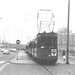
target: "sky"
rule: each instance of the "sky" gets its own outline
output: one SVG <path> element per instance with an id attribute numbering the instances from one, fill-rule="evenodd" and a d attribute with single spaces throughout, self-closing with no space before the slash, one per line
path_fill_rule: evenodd
<path id="1" fill-rule="evenodd" d="M 67 23 L 68 9 L 68 0 L 0 0 L 0 18 L 3 18 L 1 19 L 0 20 L 0 41 L 4 40 L 3 39 L 8 42 L 12 43 L 16 43 L 17 38 L 18 39 L 22 41 L 21 42 L 22 44 L 26 44 L 29 41 L 35 38 L 37 33 L 37 12 L 40 12 L 37 10 L 42 9 L 48 9 L 52 11 L 54 16 L 55 25 L 54 27 L 54 31 L 57 32 L 59 28 L 66 27 L 67 27 Z M 75 18 L 74 20 L 75 14 L 75 8 L 74 10 L 75 4 L 75 0 L 70 0 L 70 26 L 69 24 L 70 30 L 72 30 L 75 34 L 74 24 L 75 26 Z"/>

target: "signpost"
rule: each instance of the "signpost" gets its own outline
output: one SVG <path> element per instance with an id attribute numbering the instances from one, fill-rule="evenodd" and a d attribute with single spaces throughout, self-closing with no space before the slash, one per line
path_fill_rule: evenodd
<path id="1" fill-rule="evenodd" d="M 18 60 L 18 49 L 20 42 L 20 40 L 16 40 L 17 47 L 16 45 L 17 53 L 17 59 L 15 60 Z"/>

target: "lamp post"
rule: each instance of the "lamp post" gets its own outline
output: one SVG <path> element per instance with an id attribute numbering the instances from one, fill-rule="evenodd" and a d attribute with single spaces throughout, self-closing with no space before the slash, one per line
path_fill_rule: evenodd
<path id="1" fill-rule="evenodd" d="M 66 64 L 69 64 L 69 23 L 70 11 L 70 0 L 68 0 L 68 14 L 67 27 L 67 53 L 66 60 Z"/>
<path id="2" fill-rule="evenodd" d="M 0 38 L 0 44 L 1 42 L 1 36 Z M 2 19 L 1 16 L 0 19 Z"/>

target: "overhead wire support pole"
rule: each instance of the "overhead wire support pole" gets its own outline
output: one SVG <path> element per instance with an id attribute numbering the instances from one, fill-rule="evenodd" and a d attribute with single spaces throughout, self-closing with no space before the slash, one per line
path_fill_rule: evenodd
<path id="1" fill-rule="evenodd" d="M 0 37 L 0 44 L 1 42 L 1 35 Z M 2 19 L 1 16 L 0 19 Z"/>
<path id="2" fill-rule="evenodd" d="M 66 60 L 66 64 L 69 64 L 69 24 L 70 12 L 70 0 L 68 0 L 68 18 L 67 22 L 68 20 L 67 25 L 67 53 Z"/>

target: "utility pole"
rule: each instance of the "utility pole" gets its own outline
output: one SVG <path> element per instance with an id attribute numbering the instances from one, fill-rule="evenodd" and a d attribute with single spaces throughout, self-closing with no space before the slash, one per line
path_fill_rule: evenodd
<path id="1" fill-rule="evenodd" d="M 66 60 L 66 64 L 69 64 L 69 24 L 70 12 L 70 0 L 68 0 L 68 14 L 67 27 L 67 51 Z"/>
<path id="2" fill-rule="evenodd" d="M 1 42 L 1 35 L 0 37 L 0 44 Z M 1 16 L 0 19 L 2 19 Z"/>

